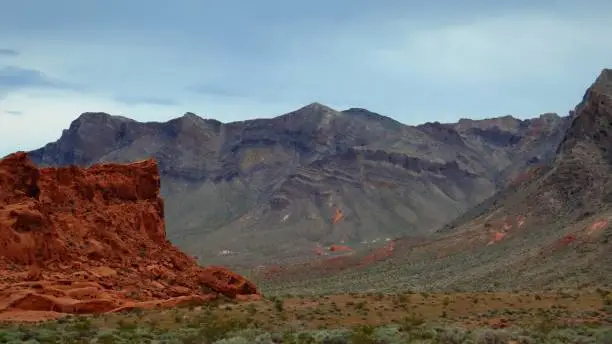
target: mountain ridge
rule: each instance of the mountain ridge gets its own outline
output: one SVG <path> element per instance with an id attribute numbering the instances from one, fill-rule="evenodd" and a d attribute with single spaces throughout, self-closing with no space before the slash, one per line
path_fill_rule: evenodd
<path id="1" fill-rule="evenodd" d="M 507 118 L 445 124 L 428 123 L 417 126 L 405 125 L 391 118 L 364 109 L 354 108 L 338 111 L 319 103 L 312 103 L 278 117 L 226 123 L 188 113 L 166 122 L 140 122 L 103 113 L 84 113 L 77 118 L 58 140 L 28 153 L 37 164 L 55 166 L 75 164 L 85 166 L 100 162 L 126 162 L 151 157 L 157 160 L 162 178 L 162 194 L 165 199 L 169 238 L 188 252 L 221 262 L 264 261 L 263 257 L 309 256 L 315 243 L 343 240 L 360 241 L 409 233 L 425 233 L 459 215 L 469 207 L 492 195 L 534 161 L 547 160 L 569 118 L 555 116 L 548 121 L 540 119 L 522 120 Z M 221 249 L 242 253 L 227 257 L 210 253 Z M 331 218 L 341 209 L 344 220 L 330 225 Z M 290 209 L 290 214 L 277 214 L 282 209 Z M 240 225 L 248 218 L 250 228 Z"/>
<path id="2" fill-rule="evenodd" d="M 276 267 L 277 273 L 265 273 L 258 275 L 258 284 L 273 292 L 292 293 L 298 291 L 305 293 L 355 292 L 366 288 L 383 292 L 400 289 L 416 291 L 452 291 L 573 290 L 600 290 L 612 285 L 612 182 L 609 177 L 612 173 L 612 73 L 604 69 L 572 113 L 571 121 L 557 144 L 550 147 L 553 157 L 524 171 L 522 176 L 429 236 L 404 236 L 393 241 L 390 251 L 383 258 L 368 265 L 361 264 L 363 257 L 324 258 L 308 263 Z"/>

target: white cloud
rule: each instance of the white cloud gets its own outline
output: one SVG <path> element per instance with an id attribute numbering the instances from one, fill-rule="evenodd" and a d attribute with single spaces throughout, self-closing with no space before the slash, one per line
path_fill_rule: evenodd
<path id="1" fill-rule="evenodd" d="M 544 14 L 518 14 L 483 19 L 469 23 L 459 24 L 421 30 L 402 23 L 396 23 L 393 29 L 397 38 L 373 53 L 373 61 L 389 74 L 399 78 L 411 77 L 429 81 L 433 83 L 444 82 L 473 86 L 478 85 L 485 86 L 498 83 L 511 82 L 525 83 L 526 79 L 543 78 L 568 73 L 568 68 L 581 68 L 580 63 L 587 54 L 604 63 L 612 62 L 612 45 L 601 43 L 609 40 L 609 34 L 612 30 L 612 14 L 608 15 L 608 21 L 596 21 L 590 18 L 579 18 L 555 17 Z"/>

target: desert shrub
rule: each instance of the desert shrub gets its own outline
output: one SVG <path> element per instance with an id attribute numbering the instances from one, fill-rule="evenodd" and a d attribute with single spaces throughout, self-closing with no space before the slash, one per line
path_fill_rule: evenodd
<path id="1" fill-rule="evenodd" d="M 94 340 L 97 343 L 102 344 L 106 344 L 121 343 L 122 339 L 121 338 L 116 331 L 108 330 L 103 330 L 97 334 Z"/>
<path id="2" fill-rule="evenodd" d="M 139 320 L 130 317 L 118 322 L 116 328 L 101 328 L 95 325 L 104 319 L 73 317 L 63 320 L 30 325 L 5 324 L 0 326 L 0 343 L 21 343 L 44 344 L 58 343 L 71 344 L 91 343 L 102 344 L 143 343 L 176 344 L 243 344 L 247 343 L 260 344 L 398 344 L 402 343 L 421 344 L 505 344 L 509 343 L 526 344 L 612 344 L 612 330 L 602 325 L 590 324 L 572 327 L 546 327 L 544 332 L 538 326 L 524 329 L 511 328 L 498 330 L 482 329 L 471 331 L 458 327 L 450 326 L 434 326 L 425 323 L 420 317 L 413 315 L 398 324 L 381 326 L 360 325 L 350 329 L 336 329 L 304 330 L 301 323 L 277 329 L 280 332 L 270 332 L 251 323 L 237 318 L 218 316 L 209 311 L 183 318 L 180 327 L 172 329 L 161 328 L 150 321 Z M 179 313 L 168 312 L 170 319 Z M 541 319 L 535 317 L 534 322 Z"/>
<path id="3" fill-rule="evenodd" d="M 421 326 L 425 323 L 425 320 L 419 315 L 415 314 L 411 314 L 411 315 L 404 317 L 400 325 L 400 331 L 406 332 L 410 332 L 416 328 L 420 327 Z"/>
<path id="4" fill-rule="evenodd" d="M 339 337 L 335 337 L 337 338 L 327 338 L 322 341 L 321 340 L 321 344 L 349 344 L 349 342 L 347 338 Z"/>
<path id="5" fill-rule="evenodd" d="M 259 336 L 265 333 L 265 332 L 257 328 L 248 328 L 244 329 L 241 329 L 229 331 L 225 334 L 226 338 L 242 337 L 248 340 L 252 343 Z"/>
<path id="6" fill-rule="evenodd" d="M 5 330 L 0 330 L 0 342 L 3 343 L 19 343 L 23 342 L 22 339 L 22 334 L 14 329 L 3 329 Z"/>
<path id="7" fill-rule="evenodd" d="M 426 327 L 416 327 L 407 332 L 407 337 L 408 337 L 410 341 L 429 340 L 434 340 L 438 335 L 435 329 Z"/>
<path id="8" fill-rule="evenodd" d="M 485 330 L 476 333 L 474 338 L 475 340 L 475 344 L 507 344 L 512 338 L 511 334 L 505 330 Z"/>
<path id="9" fill-rule="evenodd" d="M 274 344 L 275 342 L 273 339 L 273 338 L 272 334 L 268 333 L 264 333 L 257 335 L 253 341 L 251 341 L 251 343 L 256 344 Z"/>
<path id="10" fill-rule="evenodd" d="M 612 344 L 612 329 L 606 329 L 597 334 L 597 343 L 600 344 Z"/>
<path id="11" fill-rule="evenodd" d="M 324 330 L 312 331 L 308 332 L 313 339 L 315 343 L 327 343 L 331 344 L 342 343 L 346 342 L 350 335 L 352 331 L 345 329 L 334 329 L 330 330 L 326 329 Z"/>
<path id="12" fill-rule="evenodd" d="M 234 337 L 222 339 L 216 341 L 212 344 L 250 344 L 253 342 L 249 340 L 244 338 L 245 337 L 241 337 L 237 336 L 239 337 Z"/>
<path id="13" fill-rule="evenodd" d="M 569 329 L 564 329 L 553 331 L 547 334 L 546 339 L 545 337 L 546 342 L 555 343 L 565 343 L 580 344 L 595 343 L 594 338 L 585 337 L 575 331 L 575 330 L 567 328 Z"/>
<path id="14" fill-rule="evenodd" d="M 352 328 L 352 329 L 345 338 L 348 339 L 348 343 L 355 344 L 376 344 L 380 343 L 383 344 L 387 344 L 387 342 L 378 340 L 384 338 L 377 338 L 377 336 L 381 337 L 385 337 L 385 330 L 379 331 L 377 333 L 377 328 L 373 326 L 369 325 L 359 325 Z"/>
<path id="15" fill-rule="evenodd" d="M 284 310 L 284 303 L 282 299 L 278 298 L 277 297 L 274 301 L 274 306 L 276 310 L 276 311 L 281 312 Z"/>
<path id="16" fill-rule="evenodd" d="M 372 337 L 375 343 L 388 344 L 395 344 L 404 343 L 407 337 L 405 333 L 401 332 L 397 326 L 385 326 L 381 327 L 377 327 L 372 333 Z"/>
<path id="17" fill-rule="evenodd" d="M 442 328 L 437 331 L 437 341 L 441 344 L 458 344 L 471 343 L 470 334 L 465 330 L 461 328 L 453 327 L 445 327 L 447 328 Z"/>

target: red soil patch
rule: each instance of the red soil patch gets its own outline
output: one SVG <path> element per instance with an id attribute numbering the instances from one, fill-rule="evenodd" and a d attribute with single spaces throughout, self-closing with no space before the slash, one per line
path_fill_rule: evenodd
<path id="1" fill-rule="evenodd" d="M 569 234 L 567 235 L 566 235 L 557 241 L 560 244 L 564 246 L 576 241 L 577 237 L 573 234 Z"/>
<path id="2" fill-rule="evenodd" d="M 550 245 L 541 250 L 540 255 L 545 255 L 562 249 L 579 240 L 578 236 L 576 234 L 572 233 L 568 234 L 557 240 Z"/>
<path id="3" fill-rule="evenodd" d="M 367 266 L 386 259 L 390 257 L 394 251 L 396 246 L 396 241 L 394 239 L 384 246 L 376 249 L 364 256 L 344 255 L 314 260 L 309 262 L 281 267 L 280 266 L 268 267 L 263 273 L 263 278 L 270 279 L 280 277 L 287 277 L 291 275 L 311 274 L 314 270 L 318 273 L 336 273 L 351 268 Z"/>
<path id="4" fill-rule="evenodd" d="M 334 216 L 332 218 L 332 224 L 336 224 L 340 222 L 344 217 L 343 211 L 339 209 L 338 210 L 336 207 Z"/>
<path id="5" fill-rule="evenodd" d="M 0 160 L 0 319 L 44 318 L 65 313 L 97 313 L 117 311 L 132 308 L 168 307 L 187 302 L 211 300 L 219 293 L 236 298 L 242 295 L 258 295 L 256 287 L 244 278 L 222 267 L 200 268 L 193 258 L 186 255 L 173 246 L 166 238 L 163 216 L 163 202 L 159 195 L 160 182 L 158 169 L 154 159 L 126 165 L 104 164 L 85 169 L 75 167 L 38 169 L 27 157 L 25 153 L 17 153 Z M 29 311 L 32 316 L 24 315 L 22 311 Z"/>
<path id="6" fill-rule="evenodd" d="M 575 242 L 584 243 L 588 241 L 590 236 L 595 234 L 608 226 L 608 220 L 600 220 L 594 222 L 584 230 L 573 233 L 568 234 L 557 240 L 552 244 L 542 251 L 547 252 L 553 252 L 562 249 Z"/>
<path id="7" fill-rule="evenodd" d="M 493 237 L 491 239 L 487 244 L 488 245 L 490 245 L 498 242 L 504 239 L 506 235 L 506 233 L 504 232 L 497 231 L 493 233 Z"/>
<path id="8" fill-rule="evenodd" d="M 272 276 L 279 275 L 283 270 L 283 268 L 279 266 L 268 266 L 270 267 L 265 267 L 262 272 L 265 279 L 266 278 L 271 278 Z"/>
<path id="9" fill-rule="evenodd" d="M 584 243 L 589 240 L 589 237 L 595 234 L 608 226 L 608 220 L 599 220 L 594 222 L 589 226 L 585 229 L 577 232 L 568 234 L 557 240 L 552 244 L 542 251 L 545 252 L 553 252 L 562 249 L 575 242 Z"/>
<path id="10" fill-rule="evenodd" d="M 394 239 L 384 246 L 374 251 L 361 259 L 360 265 L 367 265 L 372 264 L 376 262 L 384 260 L 390 257 L 394 251 L 396 247 L 396 242 Z"/>
<path id="11" fill-rule="evenodd" d="M 329 251 L 332 252 L 351 252 L 353 251 L 350 247 L 342 245 L 332 245 L 329 247 Z"/>
<path id="12" fill-rule="evenodd" d="M 517 215 L 515 219 L 514 224 L 512 224 L 512 221 L 509 221 L 509 216 L 505 216 L 500 230 L 493 231 L 492 236 L 487 243 L 487 245 L 491 245 L 500 241 L 504 239 L 509 233 L 513 228 L 519 229 L 523 227 L 525 222 L 525 216 L 521 215 Z"/>
<path id="13" fill-rule="evenodd" d="M 491 318 L 486 320 L 487 325 L 491 328 L 496 329 L 503 329 L 509 327 L 510 325 L 507 319 L 503 318 Z"/>
<path id="14" fill-rule="evenodd" d="M 590 236 L 600 231 L 608 226 L 608 221 L 606 220 L 600 220 L 595 222 L 594 222 L 588 229 L 586 234 Z"/>

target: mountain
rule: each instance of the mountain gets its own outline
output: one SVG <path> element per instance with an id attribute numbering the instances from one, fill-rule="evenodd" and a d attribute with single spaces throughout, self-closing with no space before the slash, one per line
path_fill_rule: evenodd
<path id="1" fill-rule="evenodd" d="M 557 149 L 555 158 L 550 164 L 534 170 L 519 184 L 500 193 L 490 200 L 488 210 L 482 214 L 465 216 L 444 231 L 457 233 L 480 230 L 487 224 L 498 232 L 508 248 L 513 246 L 524 253 L 513 257 L 481 277 L 482 281 L 498 275 L 498 283 L 509 285 L 518 281 L 529 286 L 562 286 L 583 287 L 591 285 L 602 285 L 612 282 L 609 266 L 612 247 L 609 241 L 612 236 L 608 223 L 612 220 L 612 184 L 610 177 L 612 170 L 612 70 L 604 69 L 596 80 L 586 92 L 581 102 L 575 109 L 570 126 Z M 513 218 L 519 219 L 518 223 L 497 227 L 503 222 Z"/>
<path id="2" fill-rule="evenodd" d="M 363 109 L 335 110 L 321 104 L 315 103 L 275 118 L 226 123 L 189 113 L 164 123 L 145 123 L 103 113 L 84 113 L 76 119 L 57 141 L 28 153 L 34 162 L 41 165 L 60 166 L 73 164 L 85 166 L 101 162 L 129 162 L 151 157 L 157 160 L 160 170 L 169 239 L 181 248 L 206 260 L 234 264 L 245 262 L 250 264 L 294 257 L 311 257 L 316 244 L 351 243 L 402 236 L 428 234 L 493 194 L 518 176 L 525 168 L 546 162 L 553 154 L 569 122 L 569 117 L 546 114 L 534 119 L 520 120 L 509 116 L 482 120 L 462 120 L 457 123 L 428 123 L 417 126 L 407 126 L 387 117 Z"/>
<path id="3" fill-rule="evenodd" d="M 588 90 L 570 118 L 571 122 L 549 162 L 528 169 L 520 178 L 428 237 L 419 239 L 407 237 L 393 241 L 391 256 L 382 262 L 354 270 L 357 260 L 344 262 L 344 273 L 337 265 L 332 275 L 327 274 L 323 268 L 331 265 L 323 263 L 318 271 L 301 267 L 287 268 L 285 275 L 262 281 L 259 285 L 282 289 L 285 294 L 297 290 L 330 292 L 343 281 L 352 281 L 341 286 L 344 292 L 370 288 L 384 291 L 391 287 L 421 290 L 528 290 L 548 288 L 592 289 L 612 284 L 612 180 L 612 70 L 605 69 Z M 280 279 L 292 276 L 291 284 L 283 284 Z"/>

